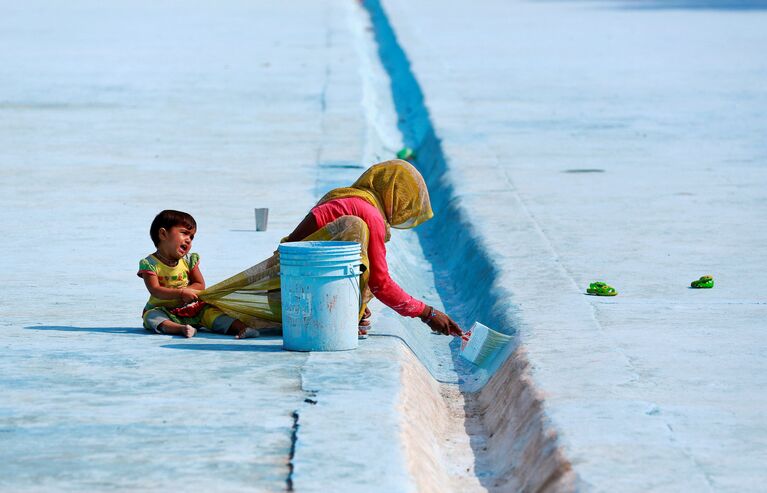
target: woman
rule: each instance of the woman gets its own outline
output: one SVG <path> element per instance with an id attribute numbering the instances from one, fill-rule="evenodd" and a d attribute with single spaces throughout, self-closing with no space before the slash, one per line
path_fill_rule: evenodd
<path id="1" fill-rule="evenodd" d="M 366 269 L 362 277 L 361 287 L 365 304 L 374 296 L 401 315 L 420 318 L 433 330 L 442 334 L 461 336 L 462 330 L 450 317 L 408 294 L 388 275 L 385 244 L 390 238 L 389 228 L 408 229 L 415 227 L 433 217 L 427 187 L 421 174 L 408 162 L 401 160 L 393 160 L 374 165 L 362 174 L 351 187 L 334 189 L 327 193 L 284 241 L 296 241 L 322 239 L 349 239 L 354 236 L 363 245 L 363 263 Z M 363 306 L 362 328 L 370 312 Z"/>
<path id="2" fill-rule="evenodd" d="M 390 278 L 388 271 L 385 243 L 390 239 L 389 228 L 410 229 L 433 217 L 427 188 L 422 176 L 410 163 L 400 160 L 393 160 L 374 165 L 362 174 L 350 187 L 334 189 L 327 193 L 292 232 L 281 241 L 355 241 L 361 244 L 363 271 L 360 284 L 363 305 L 360 310 L 360 334 L 364 334 L 370 313 L 365 306 L 374 296 L 403 316 L 418 317 L 433 330 L 444 335 L 462 336 L 462 330 L 450 317 L 408 294 Z M 198 294 L 200 299 L 212 304 L 251 327 L 260 328 L 275 327 L 281 320 L 279 255 L 276 251 L 273 256 L 257 265 Z"/>

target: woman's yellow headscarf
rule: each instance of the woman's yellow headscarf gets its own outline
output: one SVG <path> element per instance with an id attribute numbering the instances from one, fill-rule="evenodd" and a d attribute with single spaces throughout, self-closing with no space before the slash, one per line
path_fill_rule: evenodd
<path id="1" fill-rule="evenodd" d="M 402 160 L 392 160 L 373 165 L 359 177 L 351 187 L 334 189 L 327 193 L 318 203 L 319 204 L 338 198 L 349 197 L 360 197 L 375 206 L 382 214 L 389 226 L 399 229 L 407 229 L 415 227 L 433 217 L 428 191 L 423 177 L 415 167 L 406 161 Z"/>

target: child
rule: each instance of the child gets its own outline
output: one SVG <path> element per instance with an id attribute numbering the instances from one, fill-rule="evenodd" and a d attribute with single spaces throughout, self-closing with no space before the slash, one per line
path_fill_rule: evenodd
<path id="1" fill-rule="evenodd" d="M 189 338 L 196 334 L 196 327 L 204 327 L 214 332 L 230 335 L 240 338 L 258 337 L 260 331 L 248 327 L 240 321 L 230 317 L 214 306 L 201 303 L 185 308 L 180 315 L 177 309 L 198 300 L 198 292 L 205 289 L 205 282 L 199 268 L 199 254 L 190 252 L 196 229 L 196 223 L 193 217 L 187 213 L 173 210 L 164 210 L 155 217 L 150 228 L 150 236 L 156 247 L 157 251 L 139 262 L 138 276 L 143 278 L 150 296 L 143 312 L 144 327 L 157 333 L 179 335 Z M 201 306 L 199 310 L 189 309 Z"/>

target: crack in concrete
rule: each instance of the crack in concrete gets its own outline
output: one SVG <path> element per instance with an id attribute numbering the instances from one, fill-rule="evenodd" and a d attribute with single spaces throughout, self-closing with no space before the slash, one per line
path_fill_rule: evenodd
<path id="1" fill-rule="evenodd" d="M 299 422 L 300 415 L 296 409 L 291 415 L 293 420 L 293 424 L 291 430 L 291 443 L 288 460 L 288 474 L 286 480 L 286 491 L 290 492 L 294 491 L 293 483 L 294 465 L 293 461 L 295 456 L 297 437 L 298 439 L 298 431 L 300 427 Z"/>

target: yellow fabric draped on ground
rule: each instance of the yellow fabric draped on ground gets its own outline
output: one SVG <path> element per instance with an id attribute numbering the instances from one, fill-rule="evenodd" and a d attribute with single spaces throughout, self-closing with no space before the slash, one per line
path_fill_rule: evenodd
<path id="1" fill-rule="evenodd" d="M 281 327 L 282 314 L 281 309 L 280 274 L 279 253 L 275 252 L 272 256 L 260 263 L 221 282 L 207 288 L 199 293 L 199 298 L 207 303 L 216 306 L 225 313 L 241 321 L 249 327 L 260 328 Z M 361 312 L 372 296 L 367 286 L 369 274 L 369 261 L 367 255 L 369 232 L 368 227 L 362 219 L 352 216 L 343 216 L 310 235 L 303 241 L 353 241 L 361 244 L 363 271 L 360 286 L 363 294 Z"/>
<path id="2" fill-rule="evenodd" d="M 339 188 L 329 191 L 318 203 L 323 203 L 336 198 L 359 197 L 374 205 L 382 214 L 387 225 L 386 241 L 389 239 L 388 228 L 407 229 L 415 227 L 433 217 L 428 191 L 422 175 L 408 162 L 401 160 L 392 160 L 373 165 L 360 176 L 351 187 Z M 199 293 L 200 299 L 217 307 L 229 315 L 254 328 L 281 327 L 281 303 L 279 253 L 275 252 L 271 257 L 256 265 Z M 369 231 L 365 222 L 360 218 L 353 216 L 343 216 L 303 239 L 303 241 L 354 241 L 361 244 L 363 271 L 360 284 L 362 295 L 361 315 L 372 296 L 367 286 L 369 275 L 369 262 L 367 254 Z"/>

